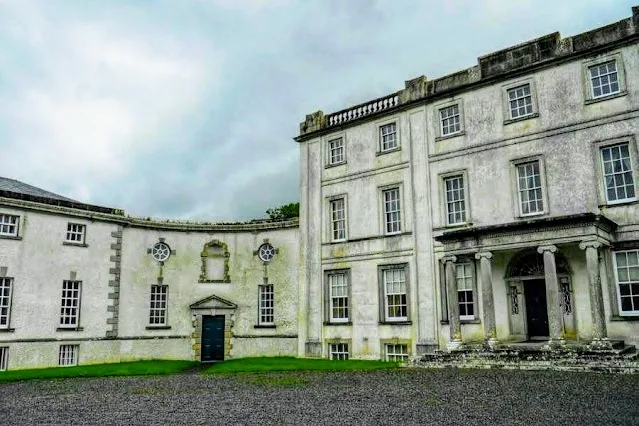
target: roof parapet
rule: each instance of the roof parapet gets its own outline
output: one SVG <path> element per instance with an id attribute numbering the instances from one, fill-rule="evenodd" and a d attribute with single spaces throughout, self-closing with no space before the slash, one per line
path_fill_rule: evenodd
<path id="1" fill-rule="evenodd" d="M 320 110 L 308 115 L 300 125 L 300 134 L 295 139 L 299 142 L 307 139 L 312 134 L 327 129 L 336 128 L 361 119 L 387 113 L 408 104 L 434 96 L 442 96 L 449 92 L 486 80 L 507 76 L 510 72 L 518 72 L 566 57 L 602 47 L 632 37 L 639 36 L 639 6 L 633 6 L 632 17 L 580 34 L 562 39 L 559 31 L 479 57 L 475 66 L 429 81 L 424 75 L 407 81 L 403 90 L 326 115 Z"/>

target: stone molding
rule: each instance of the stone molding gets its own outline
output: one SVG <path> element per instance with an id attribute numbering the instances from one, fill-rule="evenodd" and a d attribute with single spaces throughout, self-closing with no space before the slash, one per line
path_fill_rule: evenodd
<path id="1" fill-rule="evenodd" d="M 107 325 L 106 338 L 114 338 L 118 336 L 119 303 L 120 293 L 121 264 L 122 254 L 122 246 L 123 228 L 120 224 L 115 231 L 111 233 L 111 237 L 114 239 L 111 245 L 112 254 L 110 258 L 111 266 L 109 270 L 110 278 L 108 284 L 110 291 L 108 295 L 107 316 Z"/>
<path id="2" fill-rule="evenodd" d="M 554 254 L 556 251 L 557 253 L 557 247 L 554 245 L 543 245 L 545 246 L 540 246 L 536 249 L 539 254 L 543 254 L 545 252 L 550 252 Z"/>

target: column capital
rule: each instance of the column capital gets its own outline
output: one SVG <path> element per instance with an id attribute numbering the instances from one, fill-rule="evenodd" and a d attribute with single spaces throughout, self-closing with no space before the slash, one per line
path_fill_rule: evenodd
<path id="1" fill-rule="evenodd" d="M 546 245 L 544 246 L 540 246 L 537 248 L 537 252 L 540 254 L 542 254 L 547 251 L 554 253 L 557 251 L 557 247 L 554 245 Z"/>
<path id="2" fill-rule="evenodd" d="M 482 252 L 479 252 L 475 253 L 475 259 L 479 260 L 480 259 L 482 258 L 491 259 L 493 256 L 492 252 L 486 251 Z"/>
<path id="3" fill-rule="evenodd" d="M 579 243 L 579 248 L 582 250 L 586 250 L 587 248 L 591 248 L 598 249 L 603 245 L 600 242 L 596 241 L 581 241 L 583 242 Z"/>
<path id="4" fill-rule="evenodd" d="M 457 257 L 453 255 L 449 256 L 446 256 L 442 258 L 442 262 L 445 263 L 454 263 L 457 261 Z"/>

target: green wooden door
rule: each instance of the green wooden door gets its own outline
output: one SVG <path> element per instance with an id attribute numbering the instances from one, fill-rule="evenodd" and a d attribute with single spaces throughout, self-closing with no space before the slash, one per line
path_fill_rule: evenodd
<path id="1" fill-rule="evenodd" d="M 201 361 L 205 362 L 210 361 L 224 360 L 224 316 L 219 315 L 217 316 L 202 316 L 202 332 L 201 355 Z"/>

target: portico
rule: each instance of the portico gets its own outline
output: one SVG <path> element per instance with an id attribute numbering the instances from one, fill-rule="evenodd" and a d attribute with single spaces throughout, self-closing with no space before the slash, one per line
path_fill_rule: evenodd
<path id="1" fill-rule="evenodd" d="M 442 304 L 442 322 L 448 324 L 448 331 L 442 326 L 442 333 L 448 337 L 447 348 L 451 350 L 462 348 L 464 344 L 481 340 L 490 348 L 504 342 L 543 341 L 546 349 L 563 347 L 567 340 L 588 343 L 592 349 L 605 349 L 610 347 L 606 330 L 601 274 L 605 269 L 601 254 L 610 248 L 616 224 L 602 215 L 582 214 L 560 217 L 536 219 L 494 226 L 476 227 L 444 232 L 434 238 L 442 245 L 438 249 L 443 272 L 440 281 Z M 474 288 L 471 296 L 466 283 L 459 277 L 467 277 L 466 269 L 473 272 Z M 460 314 L 460 309 L 465 310 L 470 297 L 473 303 L 473 321 Z M 460 265 L 470 263 L 472 268 L 463 269 Z"/>

